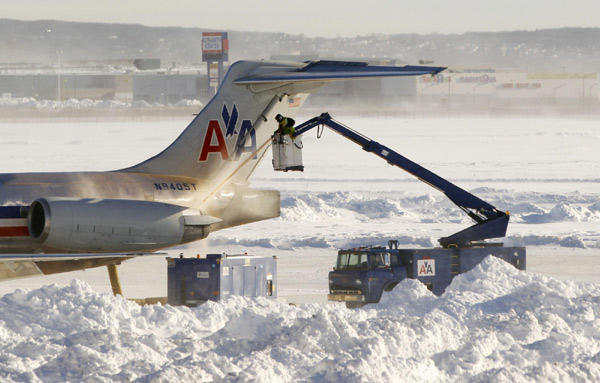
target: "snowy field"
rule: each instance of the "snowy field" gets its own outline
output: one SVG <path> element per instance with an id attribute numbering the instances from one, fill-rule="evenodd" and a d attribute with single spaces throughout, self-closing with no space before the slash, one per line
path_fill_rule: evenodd
<path id="1" fill-rule="evenodd" d="M 282 218 L 213 233 L 201 243 L 168 251 L 171 255 L 222 252 L 278 256 L 278 301 L 234 299 L 193 309 L 156 306 L 139 307 L 111 294 L 106 268 L 0 283 L 0 381 L 37 382 L 113 382 L 245 381 L 268 382 L 371 382 L 375 381 L 454 382 L 600 381 L 600 150 L 600 121 L 579 119 L 364 119 L 336 117 L 341 122 L 386 145 L 512 215 L 505 244 L 527 246 L 528 272 L 519 272 L 493 259 L 455 280 L 443 297 L 435 297 L 413 280 L 402 283 L 378 305 L 352 311 L 326 301 L 327 274 L 335 262 L 336 248 L 386 244 L 389 239 L 398 239 L 403 247 L 433 247 L 439 239 L 469 226 L 472 222 L 440 193 L 328 130 L 318 140 L 311 131 L 304 140 L 305 173 L 274 173 L 269 158 L 261 164 L 252 181 L 254 187 L 282 190 Z M 108 170 L 129 166 L 157 153 L 177 137 L 188 121 L 169 122 L 0 124 L 0 172 Z M 162 255 L 129 261 L 119 267 L 125 297 L 166 296 L 166 262 Z"/>

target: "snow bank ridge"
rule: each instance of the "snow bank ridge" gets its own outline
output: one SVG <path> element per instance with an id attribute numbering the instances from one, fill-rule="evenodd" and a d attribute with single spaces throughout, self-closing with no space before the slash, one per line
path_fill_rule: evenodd
<path id="1" fill-rule="evenodd" d="M 227 382 L 272 382 L 323 381 L 368 382 L 413 381 L 442 383 L 459 381 L 554 382 L 577 381 L 600 381 L 600 285 L 558 281 L 532 273 L 518 271 L 500 260 L 490 257 L 468 273 L 458 276 L 441 297 L 436 297 L 416 280 L 406 280 L 385 296 L 381 304 L 350 311 L 341 304 L 314 304 L 295 307 L 272 301 L 235 297 L 216 303 L 210 302 L 194 309 L 156 305 L 140 307 L 121 298 L 92 292 L 85 283 L 75 281 L 69 286 L 50 286 L 30 291 L 20 290 L 0 298 L 0 343 L 3 351 L 0 360 L 0 379 L 4 382 L 113 382 L 117 381 L 158 382 L 220 381 Z"/>
<path id="2" fill-rule="evenodd" d="M 575 206 L 567 202 L 560 202 L 547 213 L 544 212 L 535 214 L 523 215 L 520 218 L 526 223 L 531 223 L 535 224 L 570 221 L 577 222 L 587 222 L 600 220 L 600 203 L 595 203 L 588 207 L 582 206 Z"/>
<path id="3" fill-rule="evenodd" d="M 281 202 L 281 219 L 292 221 L 315 221 L 346 217 L 350 214 L 360 216 L 364 219 L 374 220 L 391 218 L 405 215 L 404 206 L 409 206 L 417 211 L 440 209 L 439 205 L 431 195 L 426 195 L 417 197 L 393 198 L 382 196 L 368 196 L 360 193 L 350 192 L 331 192 L 315 194 L 284 197 Z"/>
<path id="4" fill-rule="evenodd" d="M 288 221 L 322 221 L 337 218 L 345 219 L 349 216 L 359 217 L 363 220 L 382 220 L 398 217 L 403 217 L 423 222 L 454 222 L 458 221 L 471 222 L 468 218 L 460 213 L 456 207 L 442 195 L 436 198 L 429 194 L 415 197 L 397 196 L 388 196 L 389 192 L 378 195 L 370 193 L 364 194 L 353 192 L 331 192 L 315 194 L 283 197 L 281 203 L 281 218 Z M 528 192 L 520 196 L 513 196 L 508 200 L 497 196 L 483 197 L 497 206 L 501 206 L 509 210 L 514 221 L 532 224 L 539 224 L 559 222 L 581 222 L 600 221 L 600 202 L 583 199 L 574 203 L 564 201 L 564 196 L 557 196 L 542 195 L 533 198 Z M 551 205 L 548 211 L 539 205 Z M 527 201 L 528 197 L 534 201 Z"/>
<path id="5" fill-rule="evenodd" d="M 390 239 L 398 239 L 399 245 L 407 247 L 431 247 L 438 246 L 437 241 L 430 237 L 422 236 L 399 236 L 392 234 L 374 234 L 359 236 L 304 236 L 300 235 L 294 236 L 287 236 L 283 238 L 277 238 L 269 237 L 248 239 L 216 236 L 206 239 L 207 243 L 212 247 L 238 246 L 251 247 L 274 248 L 282 250 L 291 250 L 304 247 L 337 249 L 344 248 L 344 249 L 370 245 L 377 246 L 386 245 Z"/>

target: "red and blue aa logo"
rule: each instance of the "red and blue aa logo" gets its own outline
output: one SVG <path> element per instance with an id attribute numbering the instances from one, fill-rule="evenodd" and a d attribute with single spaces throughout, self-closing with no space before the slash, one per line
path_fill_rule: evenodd
<path id="1" fill-rule="evenodd" d="M 250 120 L 246 119 L 242 120 L 241 125 L 238 132 L 237 124 L 238 120 L 238 110 L 234 103 L 231 115 L 225 103 L 222 110 L 222 121 L 214 119 L 209 121 L 200 156 L 198 161 L 206 161 L 211 153 L 219 153 L 222 160 L 228 160 L 232 154 L 233 159 L 237 161 L 243 153 L 249 152 L 254 154 L 252 158 L 257 160 L 257 148 L 256 133 Z M 235 138 L 235 146 L 232 151 L 229 151 L 226 142 L 232 142 Z"/>

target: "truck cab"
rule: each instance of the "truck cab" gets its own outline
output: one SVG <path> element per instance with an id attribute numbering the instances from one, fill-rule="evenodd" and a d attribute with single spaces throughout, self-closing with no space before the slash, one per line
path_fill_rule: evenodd
<path id="1" fill-rule="evenodd" d="M 379 302 L 383 291 L 390 291 L 400 281 L 407 277 L 406 269 L 401 262 L 398 251 L 382 247 L 369 247 L 338 251 L 337 263 L 333 271 L 329 273 L 329 283 L 330 293 L 327 300 L 346 302 L 347 307 L 359 307 L 365 304 Z"/>

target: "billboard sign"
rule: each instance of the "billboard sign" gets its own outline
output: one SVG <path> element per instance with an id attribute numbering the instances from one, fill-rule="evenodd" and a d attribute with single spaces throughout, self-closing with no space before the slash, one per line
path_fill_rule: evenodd
<path id="1" fill-rule="evenodd" d="M 202 35 L 202 59 L 204 62 L 211 61 L 228 61 L 228 56 L 229 44 L 228 39 L 227 32 L 204 32 Z"/>

